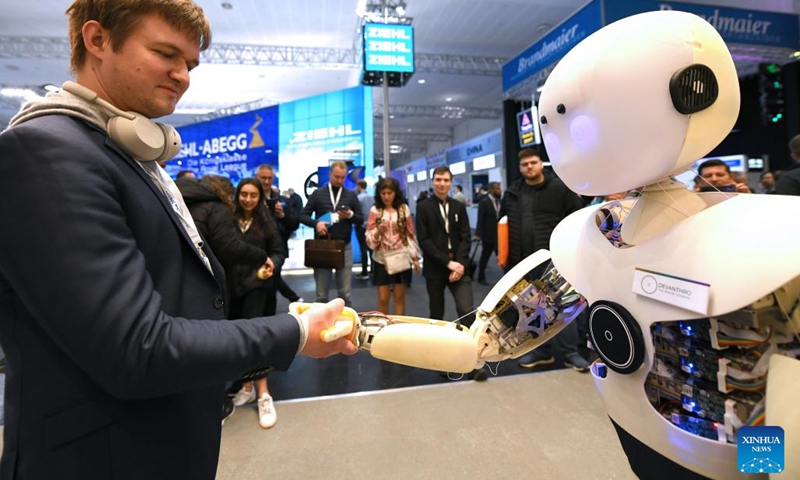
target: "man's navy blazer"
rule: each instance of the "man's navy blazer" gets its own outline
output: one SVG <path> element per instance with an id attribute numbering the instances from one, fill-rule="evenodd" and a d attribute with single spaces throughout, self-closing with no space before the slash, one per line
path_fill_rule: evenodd
<path id="1" fill-rule="evenodd" d="M 0 301 L 0 341 L 6 355 L 4 450 L 0 467 L 0 478 L 49 479 L 213 479 L 216 473 L 224 383 L 255 369 L 286 369 L 297 353 L 300 328 L 292 315 L 225 322 L 223 269 L 205 246 L 215 274 L 206 268 L 167 200 L 138 164 L 125 154 L 100 130 L 82 120 L 62 115 L 48 115 L 14 126 L 0 135 Z"/>

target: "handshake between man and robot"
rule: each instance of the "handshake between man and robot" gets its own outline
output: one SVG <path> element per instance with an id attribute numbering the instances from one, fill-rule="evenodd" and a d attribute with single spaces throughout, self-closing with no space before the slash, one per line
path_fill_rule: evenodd
<path id="1" fill-rule="evenodd" d="M 736 67 L 723 39 L 709 23 L 692 13 L 661 11 L 631 16 L 604 27 L 575 46 L 553 69 L 541 93 L 539 108 L 542 136 L 553 170 L 576 193 L 592 196 L 637 189 L 641 195 L 583 209 L 562 220 L 551 237 L 551 251 L 538 251 L 506 273 L 480 305 L 471 328 L 436 320 L 344 311 L 333 327 L 322 333 L 327 340 L 348 336 L 359 348 L 382 360 L 447 372 L 468 372 L 489 362 L 517 358 L 544 343 L 588 307 L 590 341 L 600 357 L 592 366 L 592 377 L 635 473 L 641 478 L 754 478 L 751 473 L 782 473 L 783 478 L 800 478 L 800 411 L 796 408 L 800 385 L 800 251 L 800 197 L 691 191 L 673 178 L 716 147 L 732 129 L 738 115 L 740 98 Z M 745 427 L 780 427 L 786 463 L 754 454 L 752 462 L 737 461 L 737 440 Z M 291 308 L 298 314 L 311 306 L 294 303 Z"/>

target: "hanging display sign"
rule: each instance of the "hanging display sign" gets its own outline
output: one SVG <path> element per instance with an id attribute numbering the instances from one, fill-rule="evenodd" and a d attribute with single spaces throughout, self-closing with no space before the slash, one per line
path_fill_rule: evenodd
<path id="1" fill-rule="evenodd" d="M 414 73 L 414 47 L 412 26 L 408 25 L 386 24 L 367 23 L 363 25 L 364 57 L 364 71 Z"/>

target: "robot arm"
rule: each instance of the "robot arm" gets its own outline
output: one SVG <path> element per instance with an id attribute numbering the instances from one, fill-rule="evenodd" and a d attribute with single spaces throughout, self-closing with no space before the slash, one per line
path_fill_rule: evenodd
<path id="1" fill-rule="evenodd" d="M 551 338 L 572 321 L 586 306 L 585 300 L 560 275 L 550 262 L 550 253 L 545 250 L 540 250 L 527 258 L 508 272 L 489 293 L 476 312 L 476 319 L 470 328 L 451 322 L 416 317 L 400 316 L 389 317 L 379 312 L 357 314 L 353 309 L 345 308 L 333 326 L 321 333 L 322 340 L 329 341 L 348 336 L 360 350 L 368 351 L 375 358 L 414 367 L 449 372 L 466 373 L 483 366 L 485 362 L 496 362 L 522 356 Z M 289 311 L 299 314 L 313 306 L 309 304 L 292 303 Z"/>

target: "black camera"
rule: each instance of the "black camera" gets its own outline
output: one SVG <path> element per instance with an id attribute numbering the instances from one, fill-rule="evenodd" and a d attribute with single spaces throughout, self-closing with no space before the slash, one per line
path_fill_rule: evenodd
<path id="1" fill-rule="evenodd" d="M 720 186 L 716 187 L 710 185 L 701 187 L 700 192 L 715 192 L 719 191 L 720 192 L 736 192 L 736 184 L 731 184 L 729 185 Z"/>

